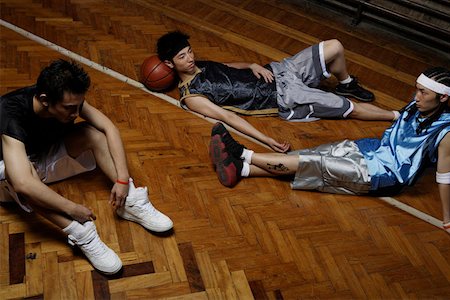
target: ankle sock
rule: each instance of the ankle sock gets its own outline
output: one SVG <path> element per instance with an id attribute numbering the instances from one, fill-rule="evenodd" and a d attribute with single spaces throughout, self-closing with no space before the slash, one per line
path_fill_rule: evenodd
<path id="1" fill-rule="evenodd" d="M 250 174 L 250 164 L 244 161 L 243 164 L 243 166 L 241 172 L 241 177 L 248 177 Z"/>
<path id="2" fill-rule="evenodd" d="M 352 77 L 350 76 L 349 76 L 344 80 L 340 81 L 340 84 L 347 84 L 351 82 L 352 81 Z"/>
<path id="3" fill-rule="evenodd" d="M 66 227 L 62 229 L 66 234 L 71 235 L 78 239 L 84 236 L 85 229 L 83 225 L 77 221 L 74 220 Z"/>
<path id="4" fill-rule="evenodd" d="M 251 164 L 252 156 L 254 152 L 254 151 L 244 148 L 244 149 L 240 157 L 240 158 L 244 160 L 244 162 L 249 163 L 247 164 Z"/>

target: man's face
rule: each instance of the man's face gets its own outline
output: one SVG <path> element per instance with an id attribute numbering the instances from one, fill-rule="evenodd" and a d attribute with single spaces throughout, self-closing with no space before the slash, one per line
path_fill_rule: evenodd
<path id="1" fill-rule="evenodd" d="M 181 50 L 174 56 L 173 61 L 173 66 L 175 70 L 179 73 L 182 73 L 191 75 L 195 73 L 195 57 L 192 49 L 189 45 Z"/>
<path id="2" fill-rule="evenodd" d="M 415 97 L 416 101 L 416 106 L 419 112 L 425 117 L 432 115 L 438 108 L 441 102 L 445 102 L 447 96 L 437 97 L 437 93 L 431 90 L 426 88 L 422 85 L 416 82 L 416 93 Z"/>
<path id="3" fill-rule="evenodd" d="M 85 94 L 73 94 L 68 92 L 64 92 L 63 100 L 53 104 L 49 104 L 48 111 L 51 116 L 55 118 L 59 121 L 63 123 L 67 123 L 72 122 L 77 118 L 80 112 L 83 103 L 85 99 Z"/>

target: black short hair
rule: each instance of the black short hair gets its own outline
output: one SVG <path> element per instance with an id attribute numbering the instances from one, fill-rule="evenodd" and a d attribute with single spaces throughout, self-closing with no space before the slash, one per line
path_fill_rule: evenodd
<path id="1" fill-rule="evenodd" d="M 447 86 L 450 87 L 450 70 L 447 69 L 443 67 L 433 67 L 424 71 L 423 74 L 437 82 Z"/>
<path id="2" fill-rule="evenodd" d="M 160 37 L 157 42 L 157 53 L 159 57 L 162 61 L 167 60 L 172 61 L 174 56 L 181 50 L 186 47 L 190 46 L 189 41 L 188 41 L 190 37 L 186 34 L 182 32 L 178 31 L 172 31 Z"/>
<path id="3" fill-rule="evenodd" d="M 62 100 L 64 96 L 64 92 L 67 92 L 75 94 L 82 94 L 86 93 L 90 85 L 90 77 L 83 69 L 83 68 L 73 61 L 69 62 L 63 59 L 59 59 L 50 63 L 50 64 L 42 70 L 37 80 L 36 88 L 37 90 L 37 95 L 46 94 L 49 103 L 54 104 Z"/>

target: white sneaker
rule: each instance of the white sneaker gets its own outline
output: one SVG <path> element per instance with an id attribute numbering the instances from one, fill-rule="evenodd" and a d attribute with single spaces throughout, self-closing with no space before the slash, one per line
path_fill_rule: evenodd
<path id="1" fill-rule="evenodd" d="M 117 213 L 120 217 L 138 223 L 150 231 L 159 232 L 164 232 L 170 230 L 173 226 L 171 219 L 159 211 L 153 206 L 149 200 L 148 195 L 147 187 L 144 188 L 140 187 L 136 188 L 130 179 L 130 186 L 128 195 L 124 206 L 117 209 Z"/>
<path id="2" fill-rule="evenodd" d="M 95 268 L 101 272 L 105 274 L 110 275 L 117 273 L 122 267 L 122 263 L 120 259 L 115 252 L 102 242 L 96 230 L 95 224 L 90 221 L 85 223 L 81 225 L 86 229 L 85 233 L 82 238 L 77 239 L 75 236 L 71 235 L 68 236 L 68 241 L 71 246 L 77 245 Z"/>

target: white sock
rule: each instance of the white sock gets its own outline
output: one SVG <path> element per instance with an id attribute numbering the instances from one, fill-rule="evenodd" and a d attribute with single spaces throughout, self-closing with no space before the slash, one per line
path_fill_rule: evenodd
<path id="1" fill-rule="evenodd" d="M 393 121 L 396 121 L 400 116 L 400 115 L 399 111 L 394 111 L 396 110 L 392 111 L 394 115 Z"/>
<path id="2" fill-rule="evenodd" d="M 351 82 L 352 80 L 351 76 L 350 75 L 344 80 L 340 81 L 341 84 L 347 84 Z"/>
<path id="3" fill-rule="evenodd" d="M 254 152 L 254 151 L 247 149 L 244 148 L 243 152 L 242 153 L 240 158 L 241 158 L 242 160 L 243 158 L 246 163 L 251 164 L 252 156 Z"/>
<path id="4" fill-rule="evenodd" d="M 73 220 L 68 226 L 61 230 L 69 235 L 71 235 L 78 239 L 84 236 L 85 230 L 84 226 L 77 221 Z"/>
<path id="5" fill-rule="evenodd" d="M 241 176 L 244 177 L 248 177 L 250 173 L 250 164 L 244 161 L 243 163 L 243 167 L 241 171 Z"/>

